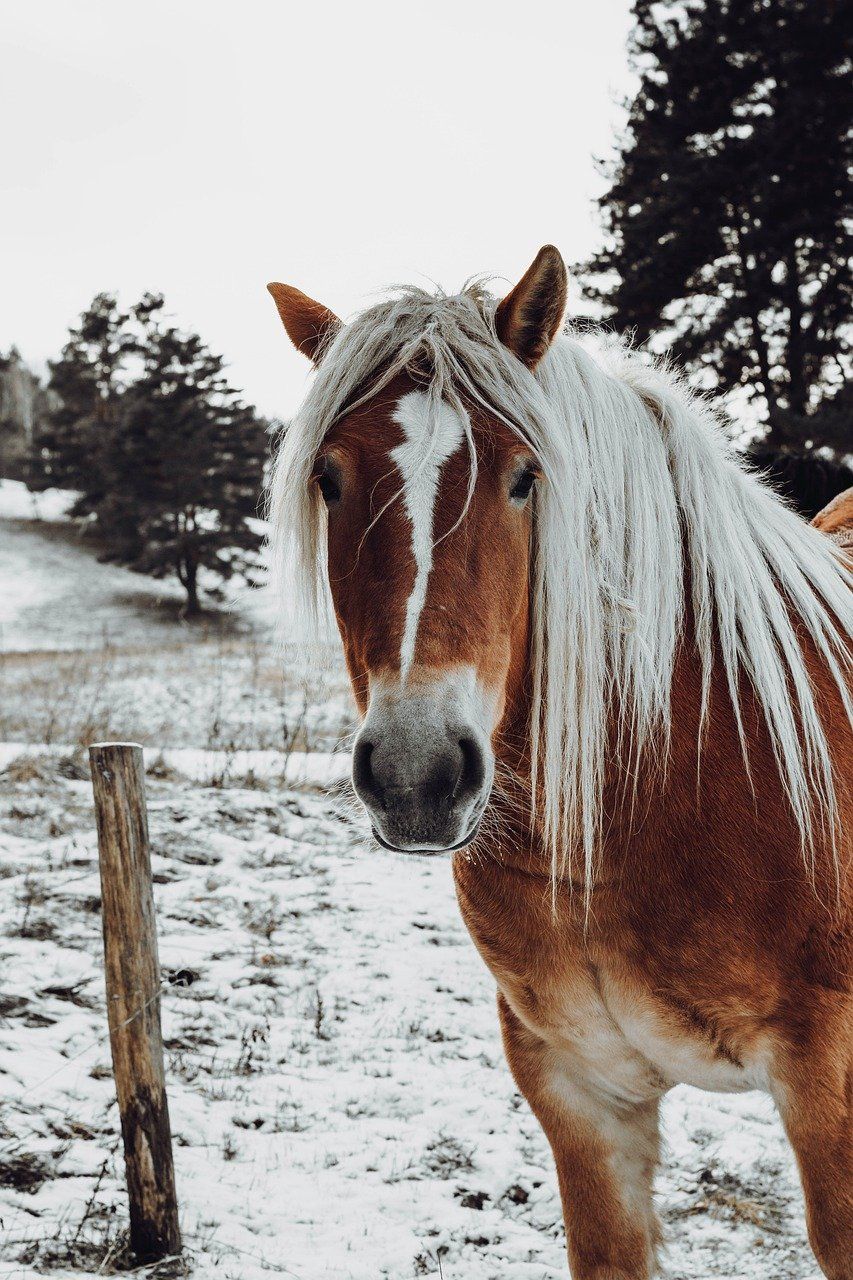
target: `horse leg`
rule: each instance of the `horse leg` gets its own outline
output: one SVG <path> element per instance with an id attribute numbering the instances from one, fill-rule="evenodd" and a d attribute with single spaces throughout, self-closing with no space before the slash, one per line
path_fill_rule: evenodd
<path id="1" fill-rule="evenodd" d="M 786 1046 L 777 1057 L 774 1067 L 773 1091 L 798 1162 L 805 1198 L 809 1238 L 818 1261 L 828 1280 L 853 1280 L 853 1003 L 847 994 L 820 1001 L 810 1010 L 809 1026 L 798 1025 L 796 1043 Z"/>
<path id="2" fill-rule="evenodd" d="M 658 1098 L 641 1104 L 623 1103 L 595 1089 L 575 1059 L 568 1059 L 523 1025 L 500 993 L 498 1003 L 505 1051 L 513 1076 L 544 1130 L 555 1157 L 564 1215 L 570 1271 L 575 1280 L 649 1280 L 656 1272 L 656 1252 L 660 1236 L 652 1202 L 652 1183 L 658 1156 Z"/>

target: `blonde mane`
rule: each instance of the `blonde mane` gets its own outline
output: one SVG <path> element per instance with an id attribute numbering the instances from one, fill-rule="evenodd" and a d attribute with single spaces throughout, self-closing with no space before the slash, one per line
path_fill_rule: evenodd
<path id="1" fill-rule="evenodd" d="M 830 540 L 796 516 L 730 452 L 714 413 L 667 368 L 650 363 L 614 341 L 596 343 L 570 330 L 559 336 L 533 375 L 498 342 L 494 324 L 495 299 L 477 282 L 455 295 L 432 295 L 413 287 L 371 308 L 339 331 L 329 343 L 304 403 L 285 434 L 275 465 L 270 498 L 274 562 L 280 587 L 296 593 L 296 608 L 316 619 L 325 594 L 324 511 L 309 481 L 314 460 L 331 425 L 405 371 L 421 379 L 435 406 L 448 401 L 462 414 L 476 482 L 476 452 L 467 409 L 477 404 L 523 439 L 541 462 L 543 477 L 536 494 L 533 564 L 533 712 L 530 724 L 535 803 L 540 806 L 557 875 L 579 853 L 591 884 L 600 835 L 601 795 L 612 714 L 631 769 L 644 752 L 666 757 L 675 653 L 689 612 L 703 677 L 703 723 L 707 713 L 715 654 L 722 662 L 746 757 L 748 745 L 739 707 L 739 681 L 749 679 L 766 718 L 782 780 L 808 856 L 818 826 L 834 839 L 838 823 L 832 761 L 792 615 L 798 618 L 837 683 L 852 721 L 850 677 L 853 666 L 853 574 L 843 565 Z M 684 582 L 691 583 L 690 609 L 684 597 Z"/>

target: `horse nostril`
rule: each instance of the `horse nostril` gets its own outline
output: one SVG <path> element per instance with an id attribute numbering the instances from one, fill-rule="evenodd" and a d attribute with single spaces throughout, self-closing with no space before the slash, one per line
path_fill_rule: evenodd
<path id="1" fill-rule="evenodd" d="M 483 747 L 473 734 L 439 738 L 430 734 L 430 726 L 425 725 L 419 740 L 400 731 L 364 734 L 356 740 L 352 758 L 352 781 L 356 794 L 370 811 L 379 812 L 406 828 L 434 824 L 449 818 L 457 806 L 464 806 L 477 797 L 485 782 L 486 764 Z"/>
<path id="2" fill-rule="evenodd" d="M 485 760 L 482 748 L 476 740 L 470 737 L 463 737 L 458 740 L 458 745 L 462 755 L 462 767 L 456 790 L 458 794 L 463 791 L 473 795 L 481 788 L 485 779 Z"/>
<path id="3" fill-rule="evenodd" d="M 378 784 L 373 772 L 372 761 L 375 745 L 372 741 L 365 739 L 359 739 L 355 745 L 353 753 L 353 783 L 357 794 L 363 798 L 368 798 L 381 805 L 382 801 L 382 789 Z"/>

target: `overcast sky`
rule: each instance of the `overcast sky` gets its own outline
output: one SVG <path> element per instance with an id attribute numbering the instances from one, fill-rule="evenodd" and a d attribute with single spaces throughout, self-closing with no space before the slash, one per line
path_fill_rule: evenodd
<path id="1" fill-rule="evenodd" d="M 4 125 L 0 233 L 4 262 L 0 292 L 0 351 L 15 343 L 36 366 L 60 349 L 66 328 L 98 290 L 112 290 L 128 304 L 146 289 L 163 291 L 175 320 L 196 330 L 230 362 L 232 379 L 265 413 L 288 416 L 302 393 L 307 367 L 287 343 L 264 285 L 270 278 L 294 283 L 346 317 L 390 283 L 432 280 L 453 288 L 478 271 L 517 278 L 543 242 L 554 241 L 569 261 L 585 255 L 599 240 L 592 198 L 602 188 L 592 158 L 609 153 L 631 82 L 625 63 L 629 0 L 330 0 L 298 4 L 223 0 L 5 0 L 0 81 Z"/>

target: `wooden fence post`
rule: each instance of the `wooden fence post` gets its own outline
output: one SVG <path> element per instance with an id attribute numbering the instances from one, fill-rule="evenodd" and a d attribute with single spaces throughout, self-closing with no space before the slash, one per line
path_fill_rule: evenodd
<path id="1" fill-rule="evenodd" d="M 169 1116 L 165 1087 L 159 999 L 161 985 L 150 866 L 142 747 L 128 743 L 101 743 L 89 746 L 98 835 L 107 1000 L 113 1067 L 123 1136 L 129 1201 L 131 1246 L 141 1262 L 154 1261 L 181 1252 Z"/>

